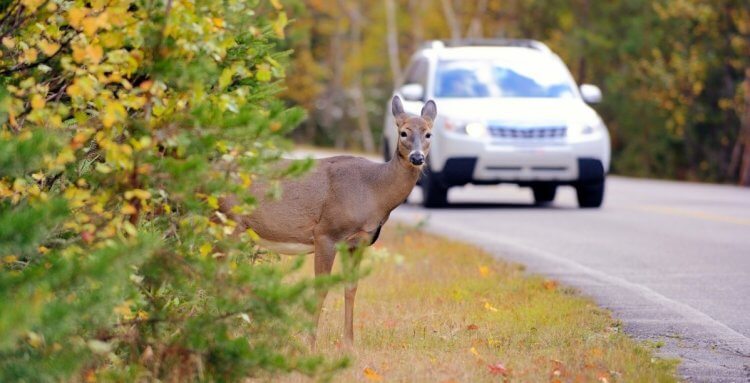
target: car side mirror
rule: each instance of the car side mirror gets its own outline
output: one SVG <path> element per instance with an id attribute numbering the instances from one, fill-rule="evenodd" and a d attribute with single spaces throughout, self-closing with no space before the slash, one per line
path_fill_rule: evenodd
<path id="1" fill-rule="evenodd" d="M 599 87 L 589 84 L 582 84 L 579 89 L 583 100 L 589 104 L 596 104 L 602 102 L 602 93 Z"/>
<path id="2" fill-rule="evenodd" d="M 399 88 L 399 92 L 405 100 L 410 101 L 422 101 L 424 94 L 424 89 L 422 85 L 415 83 L 405 84 Z"/>

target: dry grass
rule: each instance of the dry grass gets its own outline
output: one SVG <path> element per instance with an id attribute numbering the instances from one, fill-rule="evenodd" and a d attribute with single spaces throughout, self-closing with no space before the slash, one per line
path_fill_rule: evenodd
<path id="1" fill-rule="evenodd" d="M 618 323 L 604 310 L 570 290 L 545 279 L 525 274 L 521 267 L 498 261 L 473 246 L 432 236 L 415 229 L 389 224 L 380 240 L 366 258 L 365 264 L 371 271 L 360 283 L 355 310 L 355 349 L 351 351 L 352 366 L 336 376 L 335 381 L 434 382 L 495 382 L 500 381 L 537 382 L 557 381 L 568 382 L 673 382 L 676 362 L 655 359 L 650 349 L 633 341 L 620 332 Z M 343 329 L 343 295 L 340 288 L 329 294 L 321 321 L 319 348 L 324 353 L 340 355 Z M 304 271 L 313 273 L 310 260 Z M 489 366 L 502 364 L 493 371 Z M 305 379 L 289 377 L 292 381 Z"/>

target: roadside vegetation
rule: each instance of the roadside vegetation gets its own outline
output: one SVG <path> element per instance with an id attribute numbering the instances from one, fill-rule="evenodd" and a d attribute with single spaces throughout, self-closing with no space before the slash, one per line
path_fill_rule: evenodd
<path id="1" fill-rule="evenodd" d="M 360 282 L 355 317 L 355 342 L 351 367 L 336 375 L 335 381 L 434 382 L 675 382 L 676 361 L 655 358 L 652 347 L 634 341 L 621 332 L 620 325 L 609 313 L 575 292 L 552 281 L 525 273 L 522 267 L 497 260 L 476 247 L 427 234 L 417 229 L 390 223 L 384 229 L 382 238 L 365 257 L 365 268 L 371 271 Z M 321 351 L 335 355 L 347 353 L 341 348 L 343 292 L 334 290 L 329 296 L 322 317 L 320 344 Z M 301 273 L 307 274 L 313 268 L 309 260 Z"/>
<path id="2" fill-rule="evenodd" d="M 218 199 L 231 192 L 241 203 L 235 208 L 246 212 L 254 203 L 246 188 L 261 174 L 273 178 L 297 175 L 309 167 L 306 161 L 296 163 L 281 174 L 269 174 L 268 165 L 280 157 L 288 144 L 282 137 L 302 121 L 304 111 L 286 106 L 278 98 L 289 54 L 281 45 L 288 19 L 283 5 L 275 1 L 87 1 L 1 0 L 0 5 L 0 382 L 104 381 L 237 381 L 248 376 L 284 374 L 293 371 L 324 377 L 344 362 L 309 353 L 307 343 L 289 335 L 309 331 L 316 299 L 312 275 L 291 284 L 281 283 L 288 270 L 264 261 L 253 245 L 253 231 L 232 235 L 236 225 L 218 210 Z"/>

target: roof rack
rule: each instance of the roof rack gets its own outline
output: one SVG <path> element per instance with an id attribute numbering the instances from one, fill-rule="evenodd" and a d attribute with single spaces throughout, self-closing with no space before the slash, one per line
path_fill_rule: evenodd
<path id="1" fill-rule="evenodd" d="M 515 47 L 521 47 L 533 49 L 547 53 L 552 53 L 548 46 L 541 42 L 529 39 L 510 39 L 501 38 L 497 39 L 469 39 L 447 40 L 430 40 L 422 44 L 421 49 L 438 49 L 446 47 L 479 46 Z"/>

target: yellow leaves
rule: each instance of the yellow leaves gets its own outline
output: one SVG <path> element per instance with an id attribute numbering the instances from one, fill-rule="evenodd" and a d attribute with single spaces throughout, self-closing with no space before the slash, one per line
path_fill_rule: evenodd
<path id="1" fill-rule="evenodd" d="M 20 58 L 20 62 L 29 64 L 37 61 L 38 53 L 38 51 L 34 48 L 29 48 L 24 50 Z"/>
<path id="2" fill-rule="evenodd" d="M 211 18 L 212 24 L 217 28 L 224 28 L 225 24 L 223 19 L 222 18 L 214 17 L 215 18 Z"/>
<path id="3" fill-rule="evenodd" d="M 219 87 L 220 89 L 224 89 L 231 83 L 234 72 L 231 68 L 225 68 L 222 72 L 219 78 Z"/>
<path id="4" fill-rule="evenodd" d="M 25 335 L 27 335 L 27 339 L 26 339 L 30 346 L 34 348 L 38 348 L 43 345 L 44 341 L 42 336 L 34 332 L 30 331 Z"/>
<path id="5" fill-rule="evenodd" d="M 246 188 L 248 188 L 252 185 L 253 181 L 251 176 L 248 174 L 244 173 L 240 173 L 239 176 L 242 182 L 242 186 Z"/>
<path id="6" fill-rule="evenodd" d="M 41 39 L 37 44 L 37 45 L 46 56 L 51 56 L 58 52 L 61 46 L 57 43 L 55 42 L 51 42 L 45 39 Z"/>
<path id="7" fill-rule="evenodd" d="M 103 49 L 101 45 L 97 44 L 73 44 L 72 48 L 73 52 L 72 56 L 75 62 L 79 63 L 83 63 L 98 64 L 102 60 L 103 56 Z"/>
<path id="8" fill-rule="evenodd" d="M 107 11 L 103 11 L 98 14 L 99 15 L 86 17 L 81 21 L 81 27 L 85 35 L 89 37 L 93 37 L 96 33 L 98 29 L 109 29 L 111 26 L 109 22 L 109 15 Z"/>
<path id="9" fill-rule="evenodd" d="M 84 18 L 89 13 L 90 9 L 88 8 L 72 8 L 68 10 L 68 14 L 67 18 L 70 25 L 79 30 L 82 26 L 82 22 Z"/>
<path id="10" fill-rule="evenodd" d="M 89 77 L 77 77 L 69 87 L 65 90 L 67 94 L 72 97 L 81 97 L 85 100 L 91 100 L 95 98 L 97 94 L 94 85 L 94 80 Z"/>
<path id="11" fill-rule="evenodd" d="M 101 117 L 102 123 L 106 128 L 110 128 L 116 123 L 124 121 L 127 117 L 127 112 L 124 106 L 120 102 L 116 101 L 109 101 L 105 106 L 104 110 Z"/>
<path id="12" fill-rule="evenodd" d="M 475 347 L 471 347 L 469 351 L 473 355 L 477 358 L 482 359 L 481 355 L 479 353 L 476 349 Z"/>
<path id="13" fill-rule="evenodd" d="M 46 101 L 44 97 L 42 95 L 38 94 L 34 94 L 31 99 L 30 102 L 32 109 L 36 110 L 44 108 Z"/>
<path id="14" fill-rule="evenodd" d="M 41 4 L 45 2 L 45 0 L 22 0 L 21 3 L 26 7 L 28 11 L 32 12 L 37 10 L 37 9 Z"/>
<path id="15" fill-rule="evenodd" d="M 17 256 L 13 255 L 7 255 L 3 257 L 3 262 L 7 264 L 15 263 L 18 259 Z"/>
<path id="16" fill-rule="evenodd" d="M 281 10 L 283 7 L 279 0 L 270 0 L 270 2 L 274 8 L 274 9 L 279 10 Z"/>
<path id="17" fill-rule="evenodd" d="M 270 66 L 264 63 L 257 66 L 256 78 L 258 81 L 265 82 L 269 82 L 271 79 L 271 73 Z"/>
<path id="18" fill-rule="evenodd" d="M 200 246 L 199 251 L 201 256 L 205 257 L 210 254 L 212 250 L 212 247 L 208 242 L 204 243 Z"/>
<path id="19" fill-rule="evenodd" d="M 130 320 L 134 318 L 134 316 L 131 309 L 131 306 L 133 302 L 131 300 L 127 300 L 116 306 L 113 310 L 115 314 L 124 318 L 122 319 Z"/>
<path id="20" fill-rule="evenodd" d="M 90 132 L 80 131 L 78 131 L 71 140 L 70 145 L 71 149 L 78 149 L 82 147 L 90 137 Z"/>
<path id="21" fill-rule="evenodd" d="M 136 207 L 131 204 L 127 203 L 123 205 L 120 212 L 125 215 L 132 215 L 137 213 L 137 211 Z"/>
<path id="22" fill-rule="evenodd" d="M 257 242 L 260 240 L 260 236 L 253 230 L 251 229 L 247 229 L 245 232 L 250 238 L 252 241 Z"/>
<path id="23" fill-rule="evenodd" d="M 486 266 L 479 266 L 478 270 L 481 277 L 485 278 L 489 276 L 491 272 L 490 268 Z"/>
<path id="24" fill-rule="evenodd" d="M 381 381 L 384 379 L 383 378 L 378 372 L 373 369 L 369 367 L 365 367 L 363 371 L 365 378 L 371 381 Z"/>
<path id="25" fill-rule="evenodd" d="M 488 302 L 485 302 L 484 307 L 487 310 L 493 312 L 498 312 L 499 310 L 493 306 Z"/>
<path id="26" fill-rule="evenodd" d="M 16 43 L 14 39 L 11 37 L 10 37 L 7 36 L 2 38 L 2 43 L 5 47 L 9 49 L 13 49 L 14 48 Z"/>
<path id="27" fill-rule="evenodd" d="M 218 209 L 219 207 L 218 198 L 212 195 L 206 198 L 206 201 L 210 208 L 211 207 L 213 209 Z"/>
<path id="28" fill-rule="evenodd" d="M 135 198 L 142 200 L 146 200 L 151 198 L 151 193 L 147 191 L 140 189 L 135 189 L 125 192 L 124 196 L 126 200 L 129 200 Z"/>
<path id="29" fill-rule="evenodd" d="M 272 28 L 275 33 L 279 38 L 284 39 L 285 35 L 284 29 L 288 23 L 287 16 L 285 12 L 280 12 L 276 20 L 272 24 Z"/>

